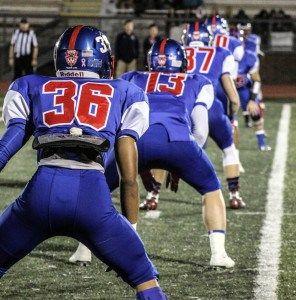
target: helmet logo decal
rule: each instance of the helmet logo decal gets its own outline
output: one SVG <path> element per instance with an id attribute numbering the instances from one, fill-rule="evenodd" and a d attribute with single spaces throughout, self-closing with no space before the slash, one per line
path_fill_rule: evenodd
<path id="1" fill-rule="evenodd" d="M 72 67 L 75 65 L 78 59 L 78 51 L 74 50 L 67 50 L 65 56 L 66 61 L 69 66 Z"/>
<path id="2" fill-rule="evenodd" d="M 200 32 L 198 31 L 194 31 L 193 34 L 193 39 L 195 40 L 199 40 L 200 36 Z"/>
<path id="3" fill-rule="evenodd" d="M 158 55 L 158 65 L 162 67 L 166 65 L 166 55 Z"/>

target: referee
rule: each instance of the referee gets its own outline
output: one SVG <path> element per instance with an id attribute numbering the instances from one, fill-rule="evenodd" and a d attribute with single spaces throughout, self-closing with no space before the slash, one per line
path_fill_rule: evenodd
<path id="1" fill-rule="evenodd" d="M 24 75 L 33 74 L 33 68 L 37 66 L 38 44 L 35 32 L 31 29 L 29 24 L 26 18 L 22 18 L 19 24 L 19 28 L 15 30 L 13 34 L 11 39 L 11 43 L 9 51 L 9 65 L 14 68 L 14 76 L 13 80 L 14 80 Z"/>

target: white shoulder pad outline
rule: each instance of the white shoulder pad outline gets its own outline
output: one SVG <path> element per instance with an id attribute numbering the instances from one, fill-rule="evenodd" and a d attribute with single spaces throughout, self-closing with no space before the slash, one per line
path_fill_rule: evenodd
<path id="1" fill-rule="evenodd" d="M 128 107 L 125 111 L 122 116 L 121 123 L 121 131 L 126 130 L 131 130 L 137 133 L 139 137 L 139 138 L 144 134 L 149 127 L 149 110 L 150 112 L 149 104 L 145 101 L 138 101 L 140 102 L 135 102 Z"/>
<path id="2" fill-rule="evenodd" d="M 244 55 L 244 49 L 243 45 L 240 45 L 236 47 L 233 51 L 233 55 L 235 60 L 239 62 L 240 61 L 241 61 Z"/>
<path id="3" fill-rule="evenodd" d="M 210 83 L 208 83 L 203 86 L 200 91 L 195 102 L 196 103 L 204 103 L 209 111 L 213 103 L 215 95 L 213 85 Z"/>
<path id="4" fill-rule="evenodd" d="M 22 95 L 18 92 L 13 90 L 9 90 L 6 95 L 4 99 L 3 110 L 3 119 L 6 126 L 10 120 L 15 118 L 20 119 L 28 120 L 30 112 L 30 109 Z"/>

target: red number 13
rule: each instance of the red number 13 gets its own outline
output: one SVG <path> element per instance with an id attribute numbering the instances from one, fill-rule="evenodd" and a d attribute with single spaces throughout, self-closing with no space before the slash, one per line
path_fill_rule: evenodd
<path id="1" fill-rule="evenodd" d="M 109 84 L 92 82 L 87 82 L 81 85 L 78 92 L 78 84 L 70 80 L 63 81 L 59 80 L 47 81 L 43 86 L 43 94 L 54 94 L 54 109 L 43 113 L 43 123 L 49 127 L 64 125 L 71 125 L 76 117 L 79 124 L 87 126 L 97 130 L 99 130 L 105 127 L 108 119 L 111 105 L 110 98 L 112 98 L 114 93 L 113 87 Z M 60 111 L 56 110 L 59 106 Z M 60 90 L 61 94 L 57 94 Z M 77 101 L 75 99 L 78 94 Z"/>

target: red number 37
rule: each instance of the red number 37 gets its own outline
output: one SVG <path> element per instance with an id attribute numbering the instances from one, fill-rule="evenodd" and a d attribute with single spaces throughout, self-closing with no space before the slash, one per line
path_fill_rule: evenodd
<path id="1" fill-rule="evenodd" d="M 70 125 L 74 122 L 75 118 L 79 124 L 90 127 L 96 130 L 99 130 L 105 127 L 107 122 L 110 110 L 111 104 L 110 98 L 113 98 L 114 90 L 111 85 L 105 83 L 87 82 L 82 84 L 79 89 L 76 82 L 69 80 L 54 80 L 46 82 L 43 86 L 43 94 L 53 94 L 53 99 L 54 109 L 47 111 L 43 113 L 43 123 L 49 127 L 64 125 Z"/>

